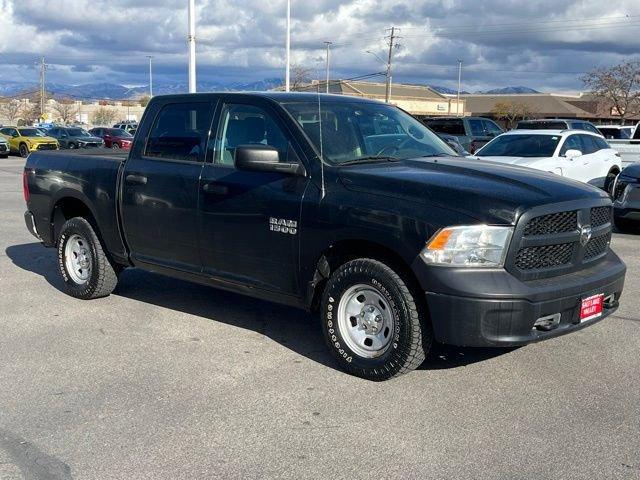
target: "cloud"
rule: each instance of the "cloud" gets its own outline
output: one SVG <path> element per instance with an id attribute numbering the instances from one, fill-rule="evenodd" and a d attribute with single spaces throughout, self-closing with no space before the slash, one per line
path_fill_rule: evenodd
<path id="1" fill-rule="evenodd" d="M 628 0 L 607 3 L 600 0 L 534 0 L 527 2 L 512 0 L 344 0 L 292 1 L 293 27 L 292 42 L 294 62 L 316 70 L 318 78 L 324 75 L 324 41 L 333 41 L 332 76 L 344 78 L 384 70 L 384 62 L 365 52 L 369 50 L 385 58 L 387 29 L 393 24 L 399 28 L 399 49 L 395 51 L 394 80 L 455 86 L 457 76 L 457 59 L 463 59 L 463 87 L 470 90 L 517 84 L 545 90 L 579 90 L 581 72 L 640 56 L 636 40 L 640 34 L 640 1 Z M 186 82 L 186 0 L 49 0 L 44 7 L 42 0 L 0 0 L 1 21 L 0 44 L 0 81 L 37 81 L 33 64 L 42 54 L 52 66 L 47 78 L 59 83 L 117 82 L 125 84 L 145 84 L 147 80 L 147 55 L 154 55 L 154 73 L 158 82 Z M 248 81 L 283 75 L 285 0 L 197 0 L 198 75 L 201 81 Z"/>

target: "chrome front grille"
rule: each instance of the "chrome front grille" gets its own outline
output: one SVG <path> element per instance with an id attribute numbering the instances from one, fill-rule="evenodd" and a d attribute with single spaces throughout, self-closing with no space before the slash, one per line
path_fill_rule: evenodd
<path id="1" fill-rule="evenodd" d="M 543 278 L 576 271 L 605 256 L 611 240 L 612 220 L 612 207 L 608 205 L 595 205 L 585 208 L 576 201 L 576 208 L 548 212 L 548 207 L 536 209 L 523 214 L 516 228 L 505 267 L 524 280 Z"/>

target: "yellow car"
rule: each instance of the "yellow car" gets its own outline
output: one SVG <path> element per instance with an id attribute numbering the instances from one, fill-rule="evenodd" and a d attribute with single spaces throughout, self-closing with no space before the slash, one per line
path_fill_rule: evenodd
<path id="1" fill-rule="evenodd" d="M 19 153 L 21 157 L 26 158 L 32 151 L 51 150 L 59 150 L 59 142 L 54 138 L 43 135 L 39 130 L 33 127 L 4 127 L 0 129 L 0 134 L 8 140 L 11 153 Z"/>

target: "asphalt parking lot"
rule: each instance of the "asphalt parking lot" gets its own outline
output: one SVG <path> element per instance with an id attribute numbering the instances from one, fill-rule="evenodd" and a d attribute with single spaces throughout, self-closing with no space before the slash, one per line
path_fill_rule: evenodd
<path id="1" fill-rule="evenodd" d="M 21 176 L 24 160 L 13 157 L 0 163 L 0 479 L 108 479 L 275 478 L 592 479 L 640 479 L 640 235 L 614 234 L 613 247 L 629 266 L 622 307 L 614 315 L 588 329 L 539 344 L 513 350 L 438 348 L 418 371 L 389 382 L 373 383 L 341 373 L 327 353 L 316 319 L 300 311 L 136 270 L 125 271 L 113 296 L 85 303 L 62 294 L 53 250 L 43 248 L 24 228 Z"/>

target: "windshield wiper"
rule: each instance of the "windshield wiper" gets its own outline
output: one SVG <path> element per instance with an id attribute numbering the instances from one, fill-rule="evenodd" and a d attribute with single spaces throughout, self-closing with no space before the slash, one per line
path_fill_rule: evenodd
<path id="1" fill-rule="evenodd" d="M 369 163 L 394 162 L 399 160 L 398 158 L 390 156 L 365 156 L 339 163 L 340 166 Z"/>
<path id="2" fill-rule="evenodd" d="M 422 155 L 415 158 L 421 158 L 440 157 L 444 157 L 457 156 L 442 152 L 439 153 L 436 153 L 432 154 Z M 460 156 L 461 155 L 457 155 L 458 156 Z"/>

